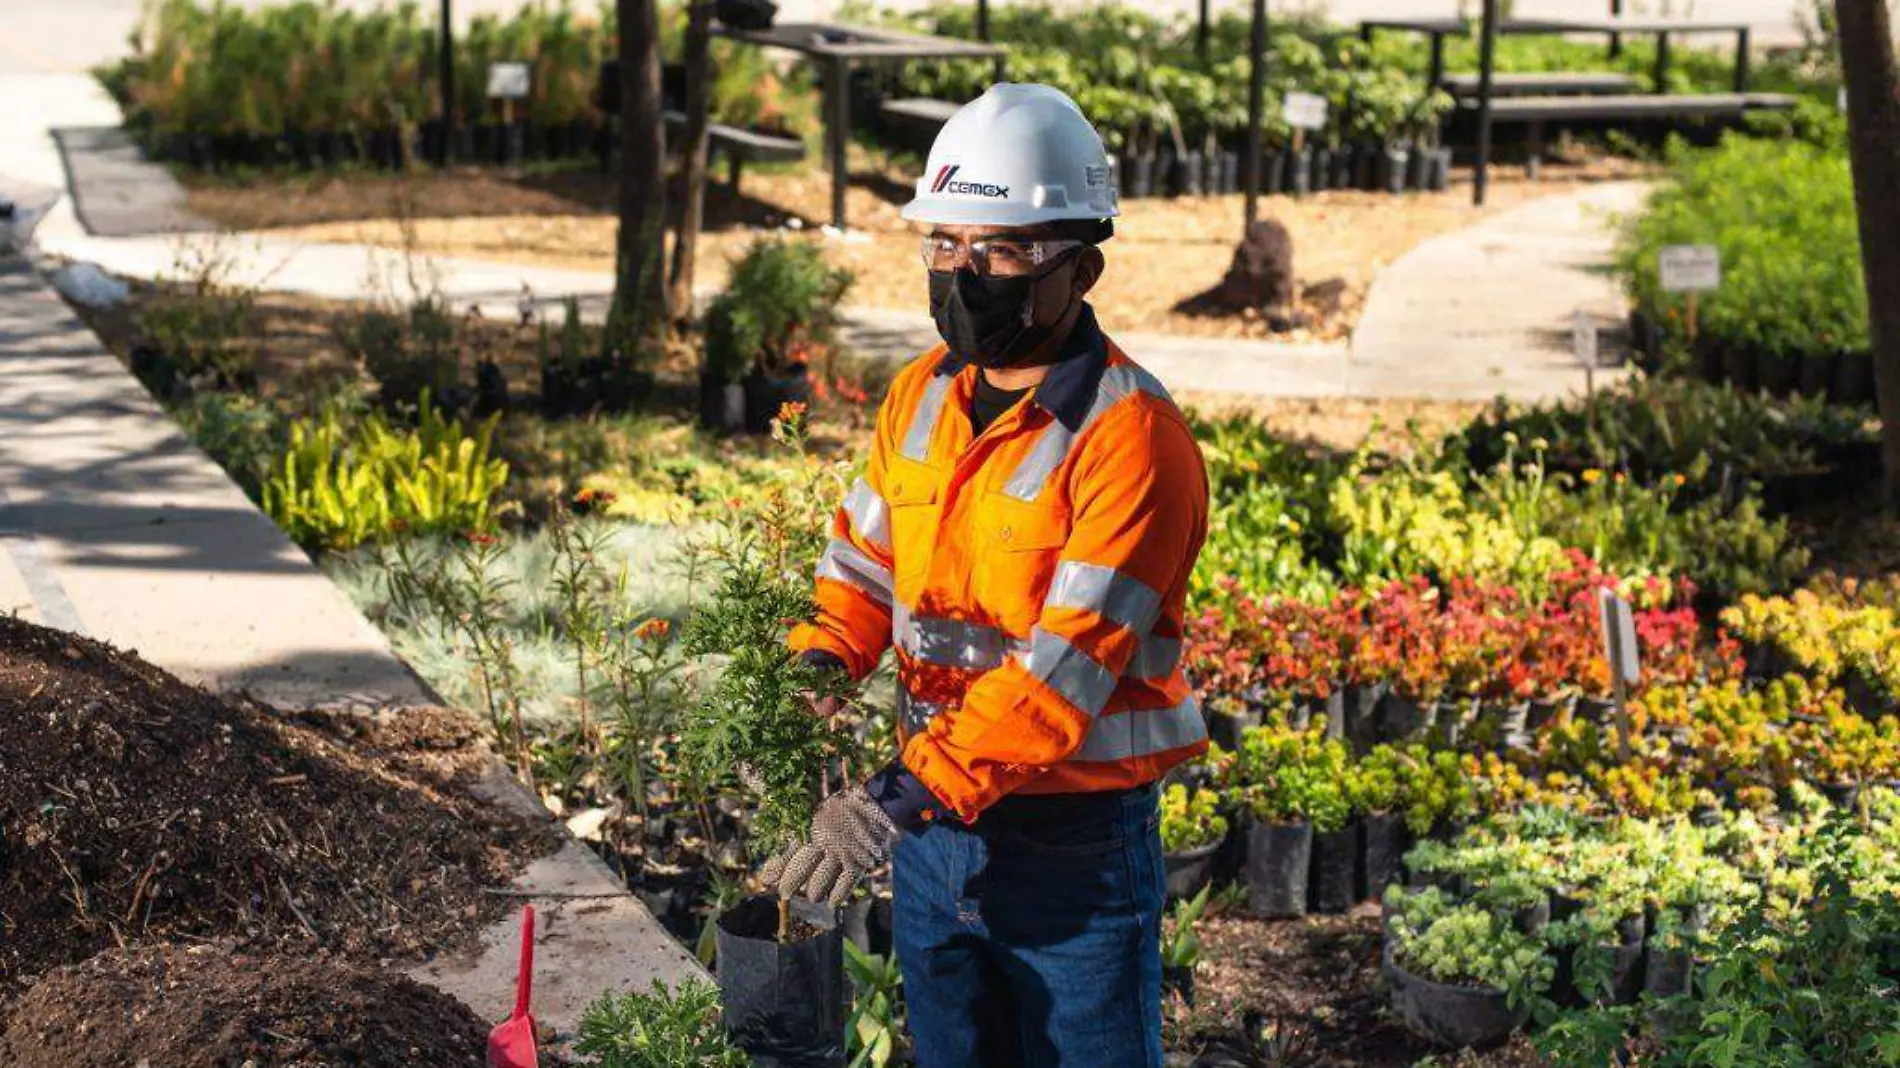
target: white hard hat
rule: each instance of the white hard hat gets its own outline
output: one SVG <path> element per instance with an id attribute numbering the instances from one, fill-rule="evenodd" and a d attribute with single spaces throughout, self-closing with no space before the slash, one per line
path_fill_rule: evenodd
<path id="1" fill-rule="evenodd" d="M 1119 215 L 1112 174 L 1102 140 L 1078 106 L 1063 92 L 1047 85 L 999 83 L 957 111 L 942 128 L 931 147 L 925 172 L 917 182 L 915 198 L 901 211 L 904 219 L 927 223 L 1023 226 L 1062 220 L 1103 220 Z"/>

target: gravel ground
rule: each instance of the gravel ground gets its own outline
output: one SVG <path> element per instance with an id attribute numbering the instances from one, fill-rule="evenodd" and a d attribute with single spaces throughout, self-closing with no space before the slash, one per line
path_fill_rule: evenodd
<path id="1" fill-rule="evenodd" d="M 511 178 L 490 172 L 466 171 L 401 179 L 378 175 L 293 176 L 264 179 L 248 186 L 204 185 L 191 191 L 191 210 L 233 229 L 271 228 L 310 241 L 356 243 L 576 269 L 611 271 L 615 230 L 610 178 L 581 171 L 539 172 Z M 1262 215 L 1285 223 L 1295 238 L 1295 273 L 1304 285 L 1340 277 L 1347 285 L 1338 313 L 1283 337 L 1293 341 L 1334 340 L 1347 335 L 1380 268 L 1426 239 L 1469 225 L 1490 212 L 1598 180 L 1627 177 L 1643 168 L 1624 159 L 1580 157 L 1575 166 L 1547 166 L 1542 182 L 1526 182 L 1517 168 L 1500 168 L 1486 209 L 1471 207 L 1467 174 L 1459 173 L 1450 191 L 1401 196 L 1331 191 L 1304 199 L 1265 197 Z M 1269 336 L 1259 316 L 1206 318 L 1182 313 L 1175 306 L 1219 283 L 1239 235 L 1242 197 L 1129 200 L 1097 299 L 1110 329 L 1225 337 Z M 835 262 L 858 272 L 849 303 L 884 308 L 919 308 L 924 299 L 921 273 L 905 269 L 916 263 L 915 232 L 897 213 L 910 194 L 905 171 L 861 157 L 847 198 L 854 234 L 827 242 Z M 739 199 L 715 182 L 708 191 L 708 231 L 694 282 L 703 289 L 721 285 L 730 260 L 759 234 L 790 226 L 815 238 L 819 223 L 828 217 L 829 177 L 815 168 L 748 173 Z"/>

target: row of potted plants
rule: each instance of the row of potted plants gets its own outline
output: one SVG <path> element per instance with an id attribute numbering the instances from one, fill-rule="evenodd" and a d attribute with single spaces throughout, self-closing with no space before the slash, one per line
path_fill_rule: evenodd
<path id="1" fill-rule="evenodd" d="M 1838 685 L 1846 689 L 1853 707 L 1872 716 L 1891 713 L 1900 697 L 1900 615 L 1891 604 L 1859 603 L 1850 593 L 1804 589 L 1783 597 L 1745 597 L 1720 613 L 1720 623 L 1741 643 L 1750 676 L 1770 679 L 1791 670 L 1828 685 Z"/>
<path id="2" fill-rule="evenodd" d="M 1806 912 L 1816 891 L 1814 869 L 1830 846 L 1818 830 L 1845 814 L 1810 794 L 1796 807 L 1765 821 L 1748 812 L 1722 813 L 1710 821 L 1579 818 L 1569 813 L 1534 807 L 1494 817 L 1450 840 L 1419 843 L 1405 856 L 1406 884 L 1386 889 L 1384 967 L 1394 1009 L 1415 1034 L 1449 1048 L 1497 1044 L 1533 1017 L 1547 1023 L 1564 1010 L 1644 1001 L 1655 1015 L 1697 990 L 1692 975 L 1723 933 L 1744 916 L 1787 924 Z M 1891 894 L 1896 848 L 1893 832 L 1900 801 L 1890 789 L 1869 795 L 1855 811 L 1861 877 L 1848 891 L 1868 898 Z"/>
<path id="3" fill-rule="evenodd" d="M 1434 739 L 1440 744 L 1527 745 L 1532 733 L 1581 698 L 1585 717 L 1602 717 L 1611 688 L 1598 619 L 1597 590 L 1610 587 L 1650 604 L 1634 613 L 1647 681 L 1689 683 L 1733 678 L 1741 670 L 1735 645 L 1725 639 L 1705 640 L 1691 608 L 1670 605 L 1688 590 L 1655 580 L 1620 582 L 1577 555 L 1571 569 L 1554 576 L 1549 597 L 1530 604 L 1511 586 L 1456 580 L 1440 588 L 1419 577 L 1370 591 L 1345 590 L 1324 604 L 1236 596 L 1191 620 L 1187 653 L 1188 670 L 1206 696 L 1213 734 L 1232 746 L 1240 731 L 1271 716 L 1299 724 L 1317 711 L 1333 732 L 1363 754 L 1373 743 Z"/>
<path id="4" fill-rule="evenodd" d="M 1451 150 L 1399 138 L 1330 145 L 1304 146 L 1281 145 L 1263 150 L 1258 180 L 1260 193 L 1300 196 L 1330 190 L 1352 190 L 1398 194 L 1413 191 L 1441 191 L 1448 187 Z M 1216 148 L 1181 150 L 1166 146 L 1117 156 L 1118 194 L 1123 197 L 1226 195 L 1244 191 L 1244 147 L 1220 143 Z"/>

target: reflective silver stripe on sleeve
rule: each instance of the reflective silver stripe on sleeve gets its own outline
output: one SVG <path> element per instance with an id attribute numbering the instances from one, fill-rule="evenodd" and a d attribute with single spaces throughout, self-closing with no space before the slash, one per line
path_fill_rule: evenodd
<path id="1" fill-rule="evenodd" d="M 893 579 L 890 571 L 860 551 L 846 540 L 835 538 L 829 542 L 816 567 L 816 577 L 839 581 L 857 588 L 887 606 L 891 604 Z"/>
<path id="2" fill-rule="evenodd" d="M 1107 367 L 1098 385 L 1096 395 L 1080 426 L 1074 432 L 1059 422 L 1054 422 L 1045 429 L 1029 453 L 1018 465 L 1005 486 L 1006 496 L 1031 502 L 1039 495 L 1054 472 L 1068 456 L 1075 439 L 1118 402 L 1136 392 L 1144 392 L 1172 403 L 1172 399 L 1159 381 L 1146 371 L 1130 363 Z"/>
<path id="3" fill-rule="evenodd" d="M 941 412 L 953 375 L 934 375 L 918 405 L 907 431 L 900 451 L 902 455 L 911 460 L 922 461 L 927 459 L 931 440 Z"/>
<path id="4" fill-rule="evenodd" d="M 1153 625 L 1160 611 L 1161 595 L 1145 583 L 1110 567 L 1078 561 L 1064 561 L 1058 568 L 1044 602 L 1044 607 L 1070 608 L 1095 612 L 1117 623 L 1139 636 L 1145 636 Z"/>
<path id="5" fill-rule="evenodd" d="M 1081 746 L 1069 759 L 1076 761 L 1111 762 L 1152 755 L 1196 743 L 1207 737 L 1205 722 L 1192 695 L 1171 709 L 1133 710 L 1097 719 L 1092 725 Z"/>
<path id="6" fill-rule="evenodd" d="M 973 670 L 986 670 L 999 667 L 1012 643 L 1006 634 L 997 628 L 983 624 L 914 615 L 908 606 L 899 601 L 893 607 L 894 644 L 913 659 L 943 666 Z"/>
<path id="7" fill-rule="evenodd" d="M 1124 677 L 1139 679 L 1165 679 L 1173 674 L 1180 661 L 1182 646 L 1181 639 L 1152 635 L 1143 638 L 1134 656 L 1124 670 Z"/>
<path id="8" fill-rule="evenodd" d="M 1022 662 L 1027 671 L 1050 686 L 1072 704 L 1092 717 L 1100 715 L 1117 683 L 1117 678 L 1093 659 L 1062 637 L 1038 628 L 1032 632 L 1029 652 Z"/>
<path id="9" fill-rule="evenodd" d="M 924 731 L 932 719 L 948 710 L 948 704 L 919 701 L 912 697 L 901 684 L 897 688 L 895 706 L 898 720 L 908 734 L 916 734 Z"/>
<path id="10" fill-rule="evenodd" d="M 888 554 L 891 550 L 890 512 L 887 502 L 860 477 L 844 499 L 842 507 L 850 519 L 852 526 L 863 540 Z"/>

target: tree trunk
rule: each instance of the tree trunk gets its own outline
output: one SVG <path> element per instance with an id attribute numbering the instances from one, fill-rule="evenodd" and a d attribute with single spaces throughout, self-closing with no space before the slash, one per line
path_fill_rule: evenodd
<path id="1" fill-rule="evenodd" d="M 1879 411 L 1883 422 L 1883 463 L 1888 503 L 1900 503 L 1900 239 L 1900 116 L 1900 75 L 1887 0 L 1836 0 L 1842 68 L 1847 88 L 1849 145 L 1859 218 L 1859 231 L 1868 301 Z"/>
<path id="2" fill-rule="evenodd" d="M 684 42 L 685 100 L 686 121 L 683 134 L 680 219 L 674 241 L 668 299 L 671 315 L 677 324 L 684 325 L 693 315 L 692 287 L 697 239 L 703 225 L 705 189 L 707 183 L 708 137 L 712 75 L 709 51 L 713 4 L 707 0 L 691 4 Z"/>
<path id="3" fill-rule="evenodd" d="M 616 285 L 604 344 L 610 351 L 621 346 L 630 353 L 652 336 L 655 326 L 664 321 L 664 130 L 662 121 L 658 0 L 616 0 L 619 35 L 620 111 L 622 146 L 619 229 L 616 247 Z"/>

